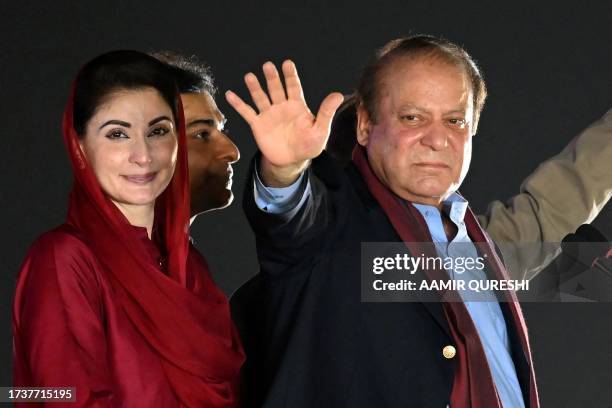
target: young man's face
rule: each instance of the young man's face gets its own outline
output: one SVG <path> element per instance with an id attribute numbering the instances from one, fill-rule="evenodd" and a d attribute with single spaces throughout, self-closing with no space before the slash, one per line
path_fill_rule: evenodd
<path id="1" fill-rule="evenodd" d="M 191 197 L 191 216 L 195 215 L 208 210 L 227 207 L 234 198 L 231 190 L 232 182 L 232 164 L 239 160 L 240 154 L 233 142 L 223 132 L 225 118 L 218 108 L 212 96 L 207 92 L 181 94 L 185 117 Z"/>
<path id="2" fill-rule="evenodd" d="M 383 183 L 399 196 L 409 201 L 436 206 L 458 188 L 467 173 L 471 157 L 473 105 L 471 84 L 463 71 L 456 66 L 441 62 L 422 59 L 413 60 L 401 59 L 394 62 L 382 72 L 377 108 L 377 122 L 371 120 L 363 108 L 358 109 L 358 142 L 367 149 L 368 158 L 374 172 Z"/>

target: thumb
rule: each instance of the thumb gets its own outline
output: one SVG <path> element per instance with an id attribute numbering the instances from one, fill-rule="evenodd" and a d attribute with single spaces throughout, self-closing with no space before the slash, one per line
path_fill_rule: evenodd
<path id="1" fill-rule="evenodd" d="M 337 110 L 343 102 L 344 98 L 342 94 L 337 92 L 335 92 L 328 95 L 322 102 L 319 108 L 316 118 L 315 122 L 315 126 L 321 131 L 325 133 L 329 134 L 332 119 Z"/>

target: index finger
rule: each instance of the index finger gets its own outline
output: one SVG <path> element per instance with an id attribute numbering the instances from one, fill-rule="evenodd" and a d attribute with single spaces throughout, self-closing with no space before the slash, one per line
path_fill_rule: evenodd
<path id="1" fill-rule="evenodd" d="M 257 114 L 253 108 L 247 104 L 237 95 L 233 92 L 228 90 L 225 94 L 226 99 L 229 104 L 237 111 L 250 126 L 252 122 L 257 116 Z"/>

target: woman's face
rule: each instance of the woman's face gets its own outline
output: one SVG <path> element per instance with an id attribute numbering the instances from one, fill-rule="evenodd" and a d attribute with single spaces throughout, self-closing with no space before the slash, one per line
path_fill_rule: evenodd
<path id="1" fill-rule="evenodd" d="M 102 189 L 111 200 L 121 208 L 136 206 L 152 206 L 157 198 L 169 184 L 175 168 L 178 147 L 176 133 L 171 109 L 154 88 L 144 88 L 136 90 L 120 90 L 108 96 L 98 108 L 87 124 L 84 137 L 80 141 L 81 147 Z"/>

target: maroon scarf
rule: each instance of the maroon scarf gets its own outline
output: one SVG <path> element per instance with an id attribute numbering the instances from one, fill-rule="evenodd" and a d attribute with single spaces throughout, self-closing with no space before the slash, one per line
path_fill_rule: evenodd
<path id="1" fill-rule="evenodd" d="M 458 361 L 450 401 L 451 408 L 502 408 L 501 403 L 495 389 L 494 381 L 487 363 L 486 356 L 477 331 L 466 307 L 461 301 L 443 302 L 443 307 L 456 348 Z M 403 205 L 401 199 L 380 182 L 370 167 L 365 149 L 357 145 L 353 152 L 353 161 L 360 172 L 368 188 L 384 211 L 401 239 L 406 243 L 411 243 L 412 248 L 419 243 L 433 242 L 428 227 L 420 212 L 412 205 Z M 496 279 L 508 279 L 508 275 L 495 250 L 494 245 L 478 223 L 469 207 L 464 218 L 469 235 L 487 262 L 488 270 L 492 272 Z M 530 401 L 524 401 L 531 408 L 539 408 L 537 391 L 526 327 L 518 301 L 513 291 L 505 291 L 506 300 L 524 352 L 530 368 Z M 448 280 L 448 274 L 442 269 L 425 270 L 428 280 Z M 460 295 L 455 291 L 440 291 L 441 299 L 460 299 Z M 421 252 L 429 256 L 436 256 L 431 245 L 422 245 Z"/>
<path id="2" fill-rule="evenodd" d="M 182 407 L 235 407 L 237 403 L 237 380 L 244 356 L 235 328 L 231 320 L 228 302 L 225 296 L 206 276 L 208 272 L 201 263 L 187 261 L 192 258 L 188 238 L 189 214 L 189 193 L 185 128 L 182 107 L 179 100 L 178 137 L 178 154 L 175 172 L 169 186 L 156 201 L 154 231 L 161 250 L 167 257 L 167 275 L 161 272 L 130 224 L 120 211 L 105 195 L 81 151 L 73 124 L 73 91 L 64 113 L 63 124 L 64 141 L 72 164 L 74 183 L 70 196 L 67 222 L 84 234 L 107 274 L 121 306 L 136 329 L 158 354 L 167 378 Z"/>

